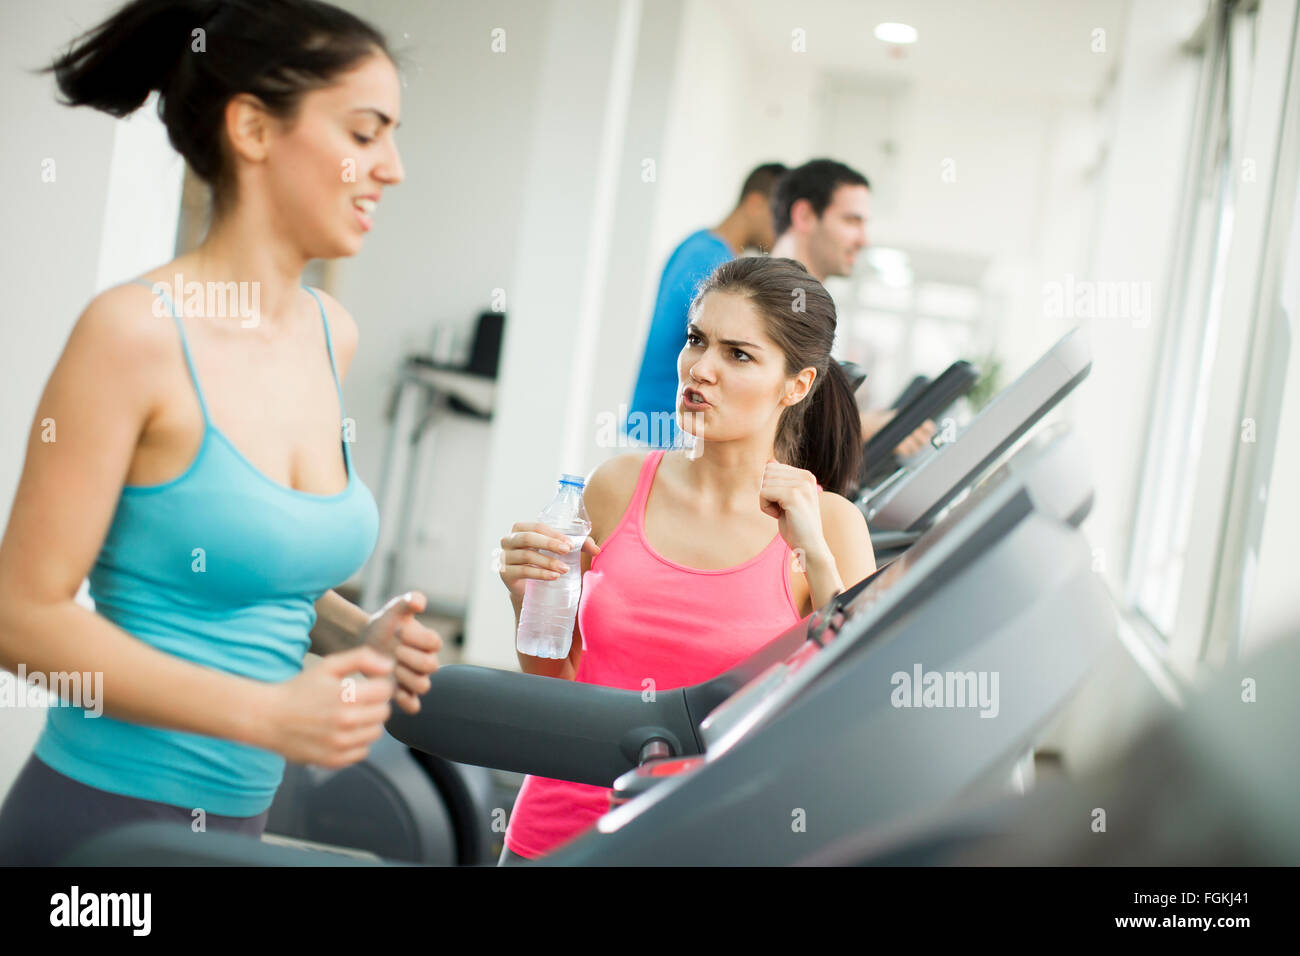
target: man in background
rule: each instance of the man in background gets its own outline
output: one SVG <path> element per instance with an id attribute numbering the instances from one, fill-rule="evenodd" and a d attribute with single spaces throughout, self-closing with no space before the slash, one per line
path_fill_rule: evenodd
<path id="1" fill-rule="evenodd" d="M 777 184 L 772 199 L 772 213 L 776 238 L 770 254 L 799 261 L 820 282 L 825 282 L 828 276 L 851 276 L 858 253 L 867 246 L 866 224 L 869 216 L 870 186 L 867 178 L 847 165 L 828 159 L 816 159 L 789 171 Z M 934 436 L 934 423 L 926 421 L 894 449 L 895 454 L 905 457 L 919 451 Z M 864 443 L 886 425 L 896 412 L 892 408 L 861 412 Z"/>
<path id="2" fill-rule="evenodd" d="M 780 163 L 766 163 L 755 168 L 745 179 L 736 206 L 718 226 L 693 233 L 679 244 L 669 258 L 662 275 L 648 337 L 625 426 L 628 436 L 655 447 L 670 447 L 678 433 L 675 420 L 678 381 L 677 360 L 685 341 L 689 307 L 699 283 L 721 264 L 734 258 L 746 249 L 769 251 L 774 241 L 771 199 L 774 187 L 788 169 Z"/>

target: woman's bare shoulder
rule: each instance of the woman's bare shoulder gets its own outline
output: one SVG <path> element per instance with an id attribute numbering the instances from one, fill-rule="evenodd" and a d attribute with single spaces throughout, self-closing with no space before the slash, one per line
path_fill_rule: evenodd
<path id="1" fill-rule="evenodd" d="M 618 523 L 631 500 L 643 465 L 649 452 L 640 451 L 617 455 L 601 463 L 588 476 L 584 492 L 584 503 L 592 523 L 592 536 L 598 543 L 611 532 Z"/>
<path id="2" fill-rule="evenodd" d="M 103 290 L 88 303 L 72 329 L 65 347 L 65 357 L 83 351 L 98 357 L 100 367 L 105 374 L 118 382 L 133 378 L 142 388 L 156 382 L 158 366 L 175 360 L 179 338 L 168 305 L 148 287 L 137 283 L 125 283 Z"/>
<path id="3" fill-rule="evenodd" d="M 850 500 L 836 493 L 824 491 L 819 495 L 824 538 L 834 557 L 842 579 L 846 586 L 857 582 L 875 570 L 875 560 L 868 527 L 863 512 Z"/>
<path id="4" fill-rule="evenodd" d="M 322 290 L 311 287 L 318 297 L 326 316 L 340 381 L 345 380 L 357 348 L 359 336 L 357 323 L 348 310 L 332 296 Z"/>
<path id="5" fill-rule="evenodd" d="M 823 519 L 831 518 L 847 524 L 852 527 L 865 527 L 865 518 L 857 505 L 844 496 L 832 491 L 820 490 L 819 495 L 820 508 Z"/>

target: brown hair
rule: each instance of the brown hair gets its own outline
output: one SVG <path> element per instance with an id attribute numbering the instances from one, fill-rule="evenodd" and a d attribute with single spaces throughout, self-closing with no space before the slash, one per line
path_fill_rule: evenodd
<path id="1" fill-rule="evenodd" d="M 863 450 L 860 413 L 848 381 L 839 363 L 830 356 L 837 323 L 835 304 L 825 289 L 799 262 L 788 258 L 742 257 L 721 264 L 700 286 L 691 307 L 692 316 L 708 292 L 726 292 L 742 296 L 751 302 L 762 316 L 768 336 L 783 350 L 787 375 L 793 376 L 809 366 L 817 371 L 810 393 L 797 403 L 785 408 L 779 420 L 775 442 L 776 460 L 812 472 L 825 490 L 851 496 L 860 468 Z"/>

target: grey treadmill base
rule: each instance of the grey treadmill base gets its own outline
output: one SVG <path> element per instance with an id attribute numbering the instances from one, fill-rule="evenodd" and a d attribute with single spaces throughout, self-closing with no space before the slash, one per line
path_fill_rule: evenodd
<path id="1" fill-rule="evenodd" d="M 1295 795 L 1300 789 L 1300 750 L 1295 745 L 1295 728 L 1300 725 L 1300 697 L 1276 689 L 1292 685 L 1300 673 L 1300 635 L 1294 634 L 1256 655 L 1233 663 L 1191 695 L 1182 709 L 1165 708 L 1124 751 L 1103 765 L 1073 779 L 1049 782 L 1025 796 L 970 804 L 925 828 L 862 831 L 804 862 L 809 865 L 1100 866 L 1300 866 L 1300 820 L 1295 811 Z M 1255 680 L 1262 691 L 1249 703 L 1242 701 L 1242 681 Z M 1098 808 L 1105 810 L 1105 830 L 1094 828 Z M 1261 675 L 1269 675 L 1274 692 L 1264 693 Z"/>

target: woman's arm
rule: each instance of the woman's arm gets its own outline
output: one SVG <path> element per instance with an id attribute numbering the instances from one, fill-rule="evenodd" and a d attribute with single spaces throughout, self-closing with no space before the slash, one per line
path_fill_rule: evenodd
<path id="1" fill-rule="evenodd" d="M 806 572 L 814 608 L 822 607 L 837 594 L 871 574 L 876 567 L 869 531 L 863 513 L 849 500 L 832 492 L 821 492 L 819 504 L 826 550 L 805 556 Z"/>
<path id="2" fill-rule="evenodd" d="M 809 554 L 804 556 L 804 568 L 810 590 L 810 600 L 814 609 L 822 607 L 834 597 L 846 589 L 833 554 L 829 550 L 822 554 Z"/>
<path id="3" fill-rule="evenodd" d="M 779 532 L 788 544 L 801 558 L 810 592 L 809 598 L 814 608 L 823 606 L 849 585 L 856 583 L 875 569 L 874 556 L 864 516 L 852 502 L 837 494 L 821 490 L 812 472 L 780 463 L 773 459 L 766 463 L 759 493 L 760 510 L 777 519 Z"/>
<path id="4" fill-rule="evenodd" d="M 924 447 L 934 437 L 935 427 L 933 421 L 926 420 L 893 449 L 893 453 L 901 457 L 909 457 Z M 893 408 L 871 411 L 861 411 L 860 415 L 863 443 L 867 442 L 889 423 L 897 413 Z"/>

